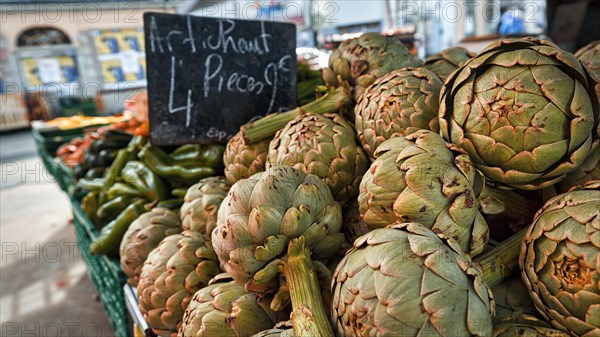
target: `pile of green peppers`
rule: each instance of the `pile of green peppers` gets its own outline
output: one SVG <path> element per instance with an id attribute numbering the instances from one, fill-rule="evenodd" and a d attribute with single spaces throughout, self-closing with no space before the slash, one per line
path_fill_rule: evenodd
<path id="1" fill-rule="evenodd" d="M 117 152 L 111 166 L 104 173 L 103 178 L 89 179 L 80 179 L 76 190 L 80 192 L 82 208 L 101 233 L 89 248 L 92 254 L 118 257 L 120 243 L 128 227 L 139 215 L 156 207 L 180 209 L 187 188 L 205 177 L 223 174 L 223 154 L 225 147 L 217 144 L 203 145 L 184 145 L 169 153 L 158 147 L 150 145 L 146 137 L 134 136 L 126 147 Z"/>
<path id="2" fill-rule="evenodd" d="M 113 162 L 118 151 L 128 145 L 132 138 L 132 135 L 126 132 L 118 130 L 109 130 L 101 138 L 94 141 L 89 148 L 84 151 L 82 162 L 76 165 L 73 169 L 74 174 L 76 178 L 93 179 L 102 177 L 105 171 Z"/>

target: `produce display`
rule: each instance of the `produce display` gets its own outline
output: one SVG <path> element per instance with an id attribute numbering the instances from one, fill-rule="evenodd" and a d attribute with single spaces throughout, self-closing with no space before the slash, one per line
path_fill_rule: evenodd
<path id="1" fill-rule="evenodd" d="M 76 115 L 78 116 L 64 117 L 59 117 L 46 122 L 44 123 L 49 126 L 53 126 L 58 128 L 64 130 L 75 128 L 79 128 L 94 125 L 102 125 L 127 121 L 129 117 L 123 116 L 84 116 Z"/>
<path id="2" fill-rule="evenodd" d="M 80 147 L 79 149 L 83 148 L 83 154 L 80 160 L 74 165 L 73 170 L 76 178 L 84 178 L 89 180 L 102 177 L 106 169 L 111 165 L 115 158 L 117 152 L 128 145 L 132 138 L 132 134 L 117 130 L 109 130 L 104 133 L 99 135 L 98 139 L 93 139 L 89 147 Z M 65 163 L 69 164 L 68 159 L 65 159 Z"/>
<path id="3" fill-rule="evenodd" d="M 57 154 L 74 173 L 73 203 L 92 225 L 89 246 L 82 255 L 105 258 L 134 290 L 140 314 L 156 335 L 163 337 L 278 337 L 515 336 L 600 337 L 600 81 L 595 73 L 597 42 L 573 55 L 548 41 L 531 38 L 506 39 L 493 43 L 477 55 L 461 47 L 452 47 L 426 59 L 423 66 L 399 40 L 372 32 L 340 43 L 323 71 L 298 68 L 298 108 L 250 121 L 225 144 L 155 146 L 148 140 L 147 94 L 128 104 L 127 119 L 94 131 L 58 149 Z"/>

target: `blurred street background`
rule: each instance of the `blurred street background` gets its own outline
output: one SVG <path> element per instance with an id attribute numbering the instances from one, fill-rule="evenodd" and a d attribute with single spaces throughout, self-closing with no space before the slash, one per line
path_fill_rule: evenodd
<path id="1" fill-rule="evenodd" d="M 71 206 L 66 195 L 59 189 L 45 169 L 36 153 L 34 141 L 29 129 L 0 135 L 1 184 L 0 189 L 0 235 L 2 250 L 0 265 L 0 316 L 2 336 L 114 336 L 113 328 L 108 321 L 93 285 L 88 277 L 86 268 L 77 250 L 72 221 Z"/>

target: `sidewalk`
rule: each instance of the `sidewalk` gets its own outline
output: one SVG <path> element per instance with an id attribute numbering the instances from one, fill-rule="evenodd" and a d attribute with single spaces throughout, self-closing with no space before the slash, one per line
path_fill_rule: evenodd
<path id="1" fill-rule="evenodd" d="M 108 320 L 77 249 L 69 200 L 53 181 L 38 158 L 32 157 L 30 133 L 0 135 L 1 153 L 0 158 L 2 162 L 0 192 L 0 319 L 2 323 L 0 336 L 6 337 L 27 336 L 62 336 L 69 337 L 114 336 L 114 331 Z"/>

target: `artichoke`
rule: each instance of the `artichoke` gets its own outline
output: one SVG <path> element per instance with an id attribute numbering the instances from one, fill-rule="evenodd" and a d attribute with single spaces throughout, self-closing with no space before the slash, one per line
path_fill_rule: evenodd
<path id="1" fill-rule="evenodd" d="M 439 130 L 437 116 L 439 108 L 439 97 L 441 88 L 443 84 L 435 74 L 424 68 L 405 68 L 391 73 L 376 80 L 359 99 L 355 109 L 355 125 L 358 137 L 368 156 L 373 160 L 375 151 L 382 142 L 396 136 L 405 136 L 421 129 L 429 129 L 436 132 Z"/>
<path id="2" fill-rule="evenodd" d="M 571 54 L 560 49 L 550 42 L 531 38 L 503 40 L 492 44 L 449 77 L 442 88 L 439 115 L 440 130 L 445 138 L 466 150 L 479 170 L 490 180 L 501 186 L 530 190 L 545 188 L 558 182 L 582 164 L 591 148 L 594 128 L 598 118 L 598 92 L 600 85 L 594 90 L 594 82 L 576 58 Z"/>
<path id="3" fill-rule="evenodd" d="M 444 81 L 456 70 L 464 65 L 467 61 L 476 56 L 476 54 L 462 47 L 454 46 L 441 51 L 428 57 L 425 61 L 423 67 L 434 73 L 443 81 Z"/>
<path id="4" fill-rule="evenodd" d="M 266 329 L 272 329 L 276 323 L 282 319 L 286 319 L 287 314 L 273 312 L 269 307 L 269 299 L 247 291 L 234 281 L 224 282 L 214 283 L 196 292 L 187 308 L 183 317 L 183 322 L 179 330 L 178 337 L 247 337 Z"/>
<path id="5" fill-rule="evenodd" d="M 276 135 L 270 144 L 267 166 L 285 165 L 297 168 L 308 174 L 313 174 L 323 179 L 331 190 L 336 201 L 343 205 L 358 193 L 360 183 L 362 176 L 368 167 L 368 160 L 362 148 L 356 143 L 354 130 L 340 114 L 329 114 L 323 115 L 307 114 L 298 117 L 289 123 L 281 130 Z"/>
<path id="6" fill-rule="evenodd" d="M 248 178 L 256 173 L 264 171 L 267 158 L 269 144 L 272 139 L 268 138 L 252 144 L 245 144 L 242 134 L 240 131 L 228 141 L 223 158 L 225 166 L 225 175 L 229 183 L 233 184 L 239 180 Z"/>
<path id="7" fill-rule="evenodd" d="M 368 224 L 365 222 L 360 214 L 358 200 L 352 200 L 352 202 L 344 209 L 343 214 L 343 223 L 342 230 L 346 237 L 349 242 L 353 242 L 360 236 L 364 235 L 370 231 Z"/>
<path id="8" fill-rule="evenodd" d="M 359 37 L 342 42 L 338 48 L 332 53 L 329 59 L 329 67 L 323 69 L 323 78 L 327 85 L 337 86 L 339 82 L 339 76 L 343 80 L 349 82 L 355 89 L 355 93 L 354 97 L 357 99 L 363 94 L 364 90 L 378 78 L 383 76 L 394 70 L 400 69 L 406 67 L 417 67 L 421 64 L 398 39 L 391 37 L 385 37 L 377 33 L 365 33 Z"/>
<path id="9" fill-rule="evenodd" d="M 334 292 L 332 316 L 339 336 L 383 336 L 490 336 L 492 329 L 492 316 L 494 312 L 494 301 L 490 290 L 484 281 L 481 270 L 469 260 L 453 242 L 449 241 L 450 247 L 425 226 L 415 223 L 404 223 L 374 230 L 357 239 L 337 268 L 332 285 Z"/>
<path id="10" fill-rule="evenodd" d="M 198 183 L 190 187 L 185 194 L 184 201 L 180 211 L 183 229 L 198 232 L 204 235 L 205 239 L 209 243 L 212 232 L 216 226 L 218 209 L 221 203 L 226 196 L 230 186 L 226 180 L 222 177 L 210 177 L 203 179 Z"/>
<path id="11" fill-rule="evenodd" d="M 570 335 L 558 330 L 553 329 L 549 327 L 518 323 L 506 323 L 494 327 L 491 337 L 570 337 Z"/>
<path id="12" fill-rule="evenodd" d="M 277 292 L 275 302 L 281 302 L 288 288 L 294 312 L 294 331 L 306 316 L 310 316 L 316 324 L 318 332 L 325 336 L 333 336 L 324 310 L 315 269 L 311 260 L 325 260 L 337 253 L 344 241 L 344 235 L 340 233 L 342 219 L 341 208 L 322 179 L 316 176 L 291 167 L 281 165 L 270 168 L 247 179 L 238 181 L 232 188 L 219 209 L 217 227 L 212 234 L 212 244 L 225 271 L 249 291 L 260 293 Z M 280 275 L 284 276 L 285 282 L 280 282 Z"/>
<path id="13" fill-rule="evenodd" d="M 273 329 L 264 330 L 252 336 L 253 337 L 295 337 L 292 327 L 291 321 L 279 322 Z"/>
<path id="14" fill-rule="evenodd" d="M 535 315 L 536 311 L 534 304 L 528 294 L 528 291 L 520 277 L 513 277 L 504 281 L 492 289 L 496 306 L 496 314 L 493 319 L 493 324 L 508 323 L 522 323 L 523 319 Z"/>
<path id="15" fill-rule="evenodd" d="M 142 314 L 155 333 L 161 336 L 171 336 L 176 334 L 182 320 L 184 312 L 188 305 L 194 293 L 208 284 L 209 280 L 220 272 L 218 261 L 212 247 L 206 245 L 202 235 L 192 231 L 185 231 L 180 234 L 171 235 L 162 240 L 156 249 L 151 252 L 143 265 L 137 290 L 139 301 L 138 305 Z"/>
<path id="16" fill-rule="evenodd" d="M 558 192 L 564 193 L 576 186 L 581 186 L 590 181 L 595 180 L 600 180 L 600 122 L 598 125 L 598 130 L 596 134 L 596 138 L 593 142 L 590 152 L 581 165 L 574 171 L 570 173 L 558 184 Z"/>
<path id="17" fill-rule="evenodd" d="M 581 62 L 587 66 L 589 71 L 593 72 L 600 80 L 600 40 L 596 40 L 581 48 L 574 54 Z"/>
<path id="18" fill-rule="evenodd" d="M 418 222 L 430 228 L 437 233 L 456 240 L 464 252 L 472 256 L 481 252 L 487 243 L 489 236 L 489 231 L 484 218 L 478 208 L 478 199 L 483 183 L 468 156 L 457 147 L 447 143 L 438 135 L 431 131 L 421 130 L 405 137 L 395 137 L 381 144 L 375 153 L 376 159 L 364 176 L 360 186 L 360 193 L 358 198 L 360 214 L 371 229 L 384 227 L 398 220 L 404 222 Z"/>
<path id="19" fill-rule="evenodd" d="M 139 216 L 128 228 L 120 244 L 120 262 L 123 271 L 128 278 L 127 282 L 134 287 L 138 285 L 139 280 L 143 265 L 149 253 L 166 237 L 181 232 L 181 223 L 177 214 L 167 209 L 161 208 L 155 208 L 150 211 Z"/>
<path id="20" fill-rule="evenodd" d="M 600 190 L 600 181 L 594 181 L 587 184 L 581 189 L 562 194 L 550 199 L 538 213 L 528 230 L 522 244 L 519 262 L 522 269 L 522 278 L 529 291 L 537 310 L 556 328 L 577 336 L 588 337 L 600 335 Z"/>

